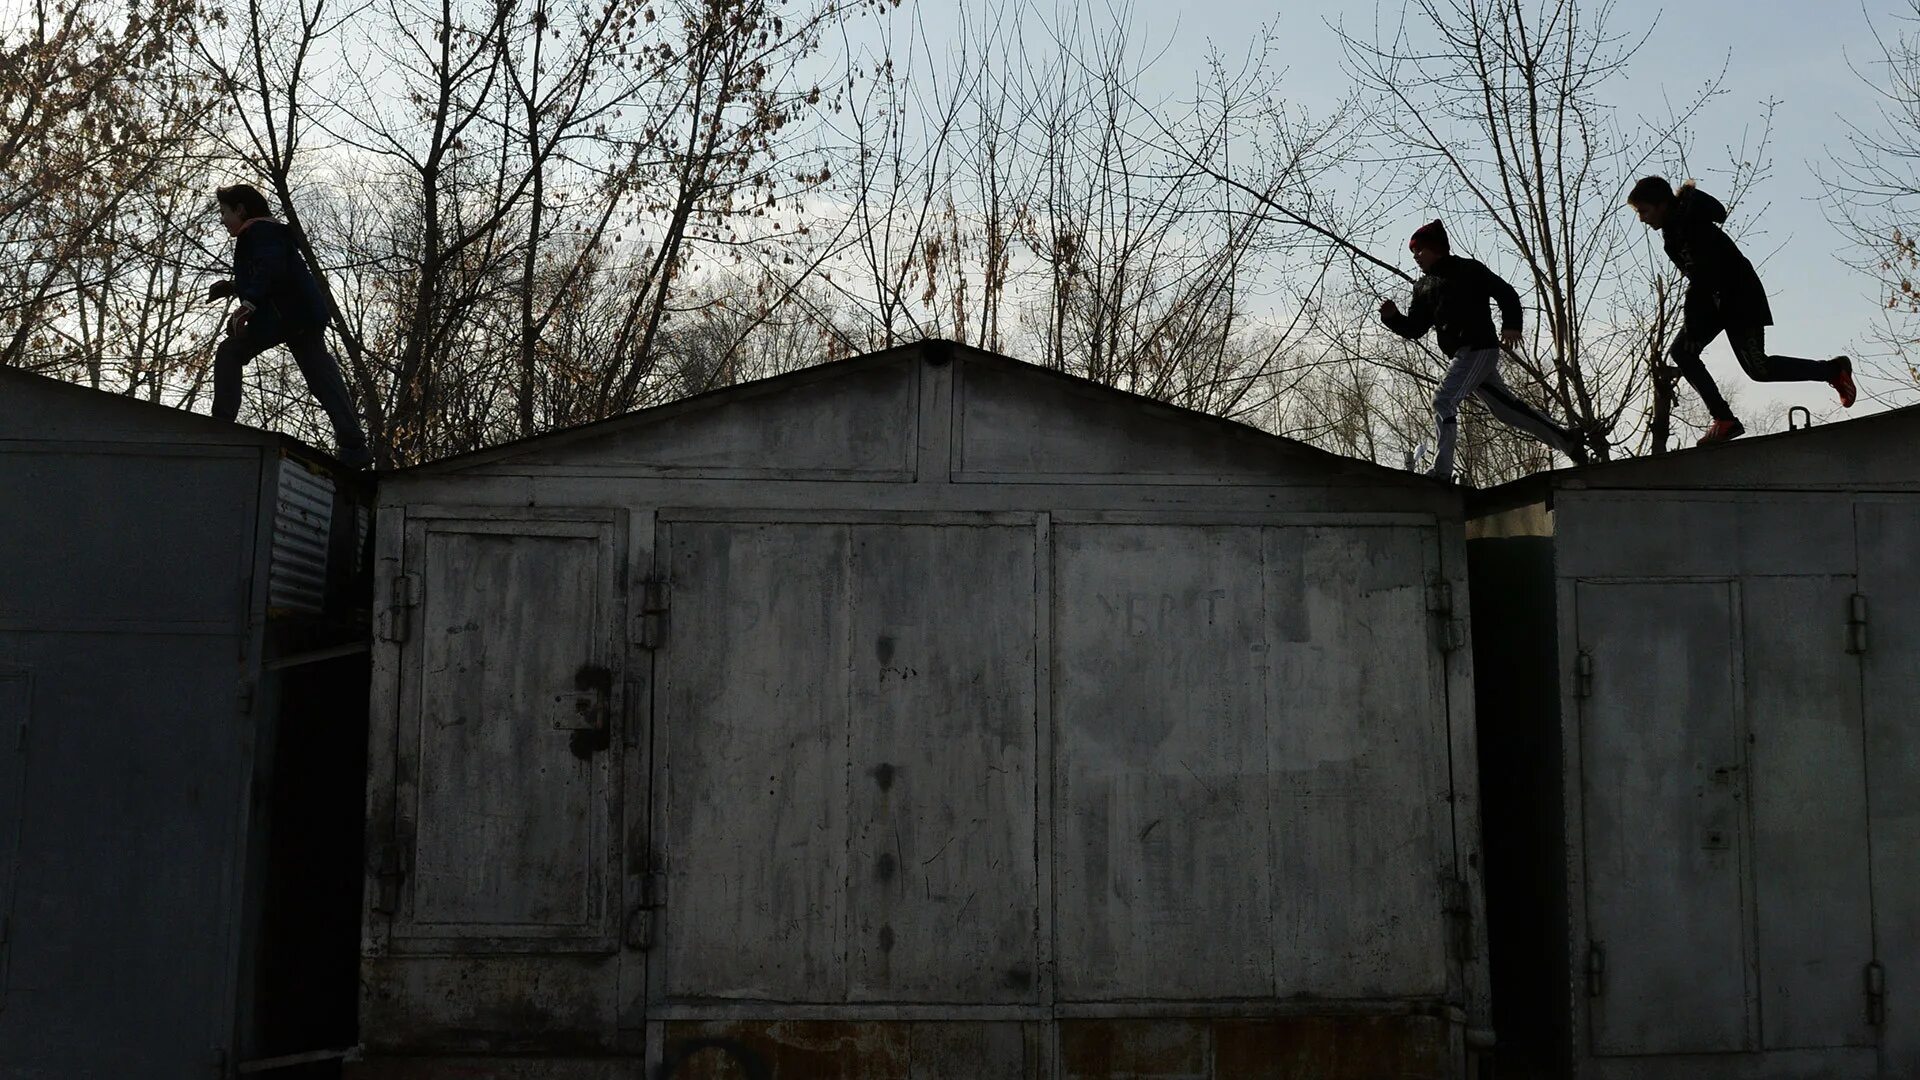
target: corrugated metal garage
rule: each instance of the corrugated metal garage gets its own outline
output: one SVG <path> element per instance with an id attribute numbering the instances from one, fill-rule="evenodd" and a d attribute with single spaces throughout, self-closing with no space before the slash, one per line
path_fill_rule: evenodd
<path id="1" fill-rule="evenodd" d="M 1920 1076 L 1920 691 L 1920 411 L 1906 410 L 1832 426 L 1534 478 L 1480 495 L 1470 533 L 1500 1030 L 1526 1047 L 1546 1075 L 1715 1078 Z"/>
<path id="2" fill-rule="evenodd" d="M 366 665 L 364 523 L 370 522 L 371 484 L 306 447 L 280 436 L 0 367 L 0 567 L 0 960 L 0 1075 L 29 1079 L 222 1077 L 257 1059 L 352 1045 Z"/>
<path id="3" fill-rule="evenodd" d="M 662 1074 L 884 1077 L 1095 1076 L 1457 1077 L 1488 1023 L 1460 497 L 1455 490 L 964 347 L 932 342 L 828 365 L 382 478 L 377 538 L 377 600 L 361 1076 L 632 1076 L 642 1055 Z"/>

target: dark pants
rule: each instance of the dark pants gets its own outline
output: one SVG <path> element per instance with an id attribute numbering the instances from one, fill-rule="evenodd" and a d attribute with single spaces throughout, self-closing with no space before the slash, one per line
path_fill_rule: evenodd
<path id="1" fill-rule="evenodd" d="M 1738 362 L 1749 377 L 1758 382 L 1831 381 L 1837 373 L 1834 362 L 1766 354 L 1764 341 L 1765 327 L 1760 325 L 1724 327 L 1716 316 L 1689 314 L 1670 346 L 1669 354 L 1675 365 L 1704 402 L 1714 420 L 1734 420 L 1733 414 L 1701 360 L 1702 350 L 1724 329 Z"/>
<path id="2" fill-rule="evenodd" d="M 310 390 L 332 423 L 339 455 L 347 464 L 360 465 L 370 463 L 370 455 L 351 398 L 338 368 L 325 346 L 321 331 L 286 338 L 280 334 L 251 332 L 251 328 L 224 339 L 215 351 L 213 417 L 228 420 L 236 419 L 240 404 L 243 367 L 261 353 L 278 344 L 287 344 Z"/>

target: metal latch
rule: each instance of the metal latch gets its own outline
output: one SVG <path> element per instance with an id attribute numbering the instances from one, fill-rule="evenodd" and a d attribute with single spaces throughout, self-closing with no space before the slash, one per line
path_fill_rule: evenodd
<path id="1" fill-rule="evenodd" d="M 639 897 L 630 910 L 625 923 L 623 938 L 626 946 L 640 950 L 648 950 L 654 945 L 654 912 L 665 906 L 667 895 L 667 882 L 665 872 L 655 870 L 638 876 Z"/>

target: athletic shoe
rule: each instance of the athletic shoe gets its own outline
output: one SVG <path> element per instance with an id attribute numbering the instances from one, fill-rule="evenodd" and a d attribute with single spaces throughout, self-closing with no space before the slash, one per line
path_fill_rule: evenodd
<path id="1" fill-rule="evenodd" d="M 1728 441 L 1744 434 L 1744 426 L 1738 419 L 1730 420 L 1714 420 L 1697 442 L 1696 446 L 1701 446 Z"/>
<path id="2" fill-rule="evenodd" d="M 1856 402 L 1857 389 L 1853 379 L 1850 358 L 1843 355 L 1834 358 L 1832 362 L 1839 367 L 1839 372 L 1827 382 L 1839 393 L 1842 406 L 1849 408 Z"/>

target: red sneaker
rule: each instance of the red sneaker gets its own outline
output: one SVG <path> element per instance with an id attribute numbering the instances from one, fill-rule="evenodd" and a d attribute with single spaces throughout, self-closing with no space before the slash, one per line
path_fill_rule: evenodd
<path id="1" fill-rule="evenodd" d="M 1738 419 L 1731 420 L 1715 420 L 1697 442 L 1696 446 L 1701 446 L 1728 441 L 1744 434 L 1744 426 Z"/>
<path id="2" fill-rule="evenodd" d="M 1832 362 L 1839 367 L 1839 372 L 1828 382 L 1838 393 L 1843 407 L 1851 408 L 1856 401 L 1857 391 L 1852 375 L 1850 358 L 1843 355 L 1834 358 Z"/>

